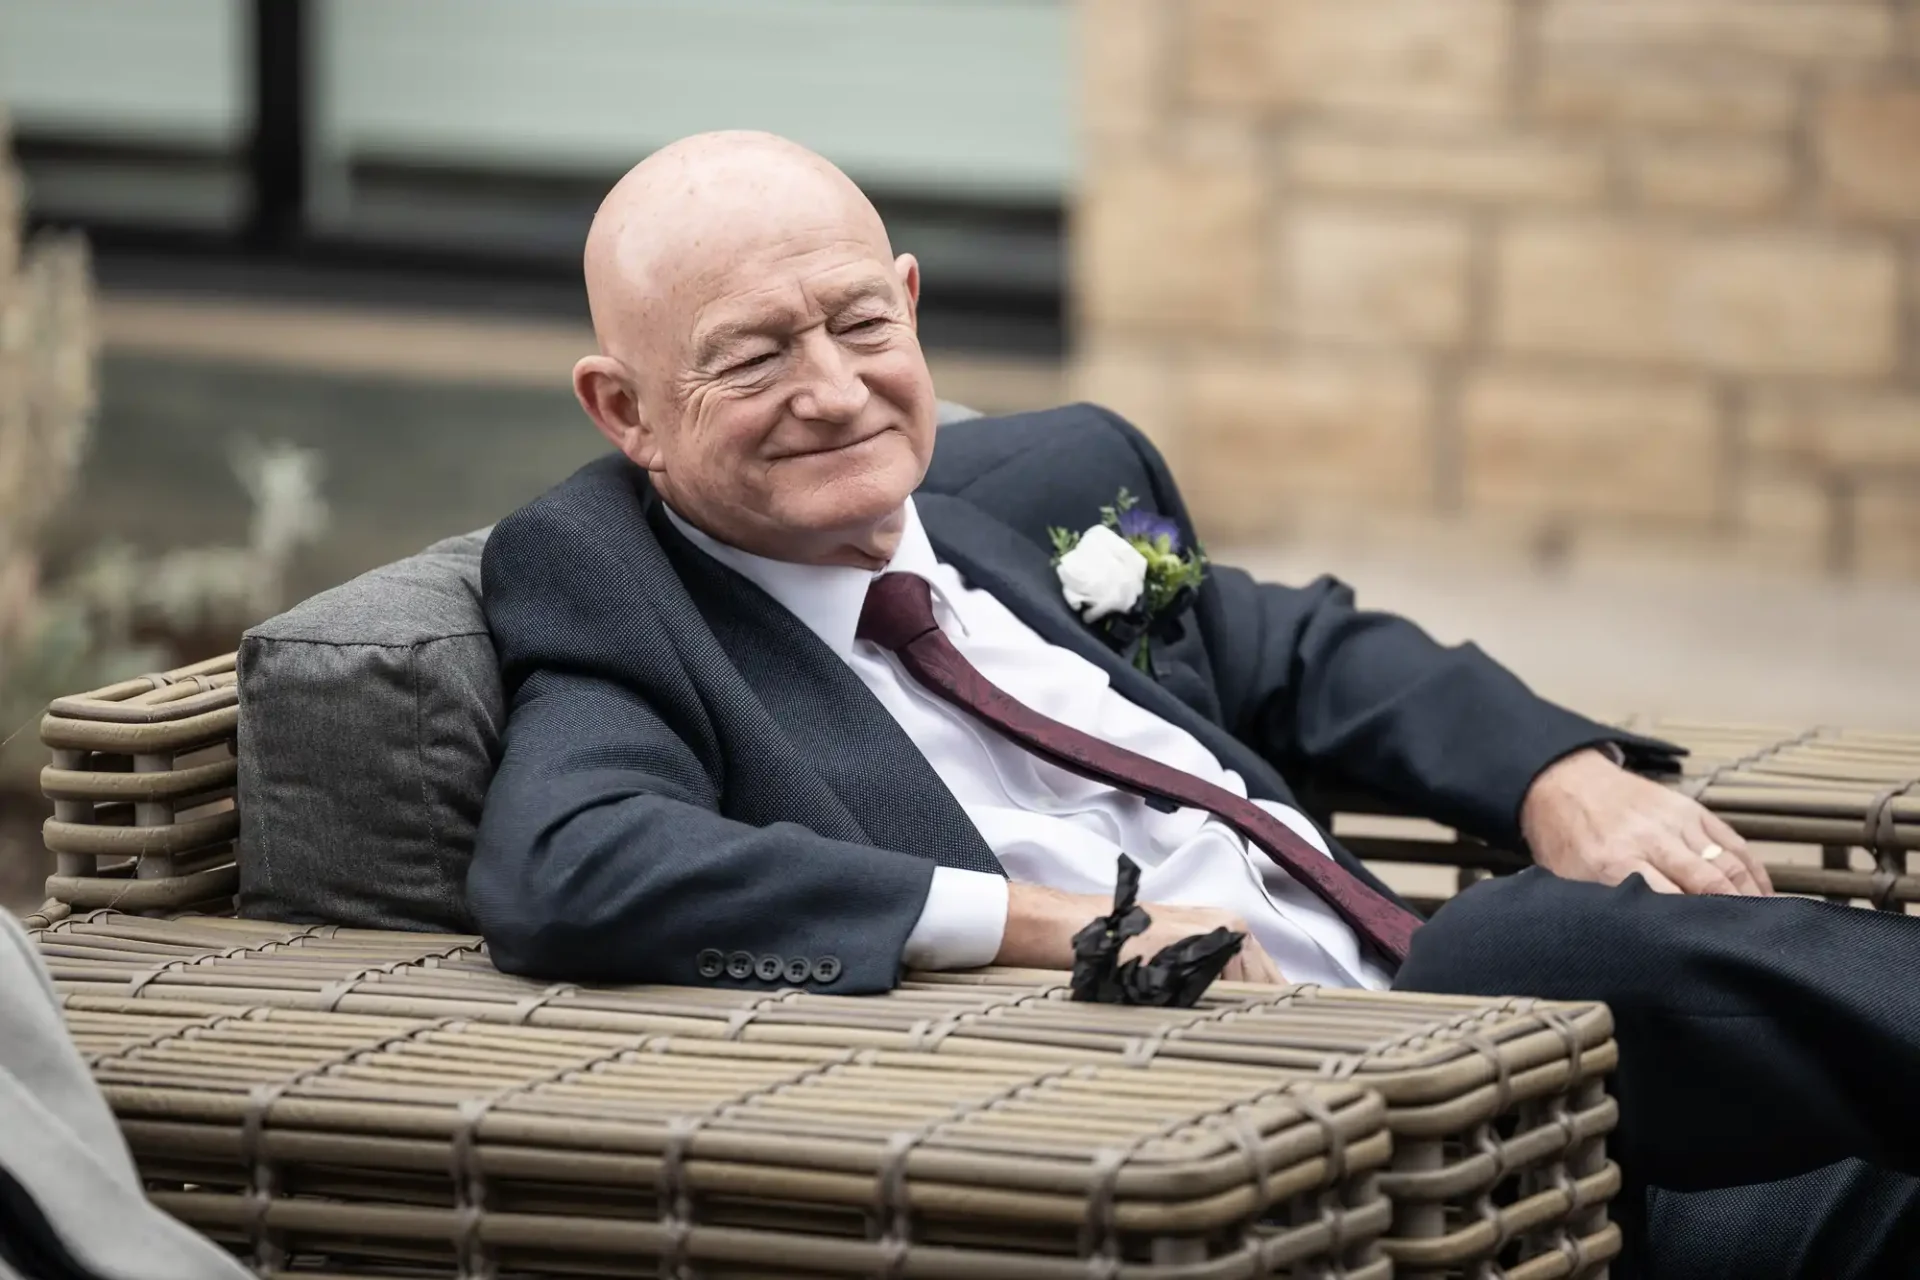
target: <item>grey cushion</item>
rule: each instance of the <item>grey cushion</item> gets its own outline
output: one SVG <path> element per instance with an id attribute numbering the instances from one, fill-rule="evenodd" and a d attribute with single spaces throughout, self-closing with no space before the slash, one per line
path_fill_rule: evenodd
<path id="1" fill-rule="evenodd" d="M 465 878 L 484 797 L 498 759 L 505 709 L 497 662 L 481 606 L 480 560 L 487 529 L 450 539 L 318 595 L 245 633 L 239 653 L 240 913 L 259 918 L 392 929 L 474 931 L 465 903 Z M 981 416 L 963 405 L 939 402 L 941 424 Z"/>
<path id="2" fill-rule="evenodd" d="M 480 604 L 482 531 L 447 540 L 325 592 L 246 632 L 240 651 L 240 912 L 253 917 L 398 929 L 472 931 L 464 896 L 466 868 L 506 714 L 497 663 Z"/>

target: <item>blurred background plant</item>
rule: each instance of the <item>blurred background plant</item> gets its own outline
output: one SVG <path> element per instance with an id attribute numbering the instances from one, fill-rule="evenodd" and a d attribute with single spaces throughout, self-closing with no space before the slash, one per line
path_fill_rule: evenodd
<path id="1" fill-rule="evenodd" d="M 79 238 L 44 236 L 22 244 L 20 184 L 7 152 L 0 148 L 0 726 L 11 736 L 42 689 L 51 690 L 87 670 L 79 623 L 50 601 L 41 581 L 40 539 L 49 520 L 71 492 L 87 445 L 94 406 L 94 346 L 91 280 L 85 245 Z M 19 735 L 0 751 L 0 778 L 12 786 L 22 771 Z M 6 121 L 0 116 L 0 144 L 6 139 Z"/>
<path id="2" fill-rule="evenodd" d="M 86 244 L 80 236 L 42 234 L 25 243 L 20 220 L 19 180 L 7 157 L 5 117 L 0 115 L 0 901 L 31 897 L 45 872 L 37 828 L 42 812 L 36 777 L 45 757 L 34 730 L 41 711 L 50 699 L 231 648 L 243 627 L 285 606 L 288 568 L 296 551 L 325 534 L 329 512 L 319 492 L 320 458 L 313 450 L 240 438 L 231 448 L 231 468 L 253 504 L 247 543 L 145 551 L 109 534 L 67 556 L 67 571 L 49 574 L 42 545 L 52 518 L 71 496 L 90 442 L 95 396 L 96 349 L 91 272 Z"/>

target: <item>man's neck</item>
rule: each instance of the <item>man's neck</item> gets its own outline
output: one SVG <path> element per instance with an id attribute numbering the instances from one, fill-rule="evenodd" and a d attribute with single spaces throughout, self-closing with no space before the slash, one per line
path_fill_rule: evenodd
<path id="1" fill-rule="evenodd" d="M 699 529 L 666 505 L 669 522 L 699 550 L 755 585 L 803 623 L 834 652 L 844 658 L 852 652 L 858 620 L 875 572 L 863 568 L 803 563 L 761 556 L 725 543 Z M 903 506 L 902 529 L 898 548 L 885 567 L 933 578 L 939 566 L 910 501 Z"/>
<path id="2" fill-rule="evenodd" d="M 742 545 L 748 541 L 718 534 L 681 512 L 662 494 L 662 504 L 671 521 L 682 533 L 695 535 L 695 542 L 717 544 L 734 552 L 774 562 L 810 567 L 856 569 L 871 573 L 882 572 L 893 559 L 907 525 L 907 502 L 881 521 L 854 534 L 827 535 L 810 547 L 806 538 L 769 538 L 764 546 Z"/>

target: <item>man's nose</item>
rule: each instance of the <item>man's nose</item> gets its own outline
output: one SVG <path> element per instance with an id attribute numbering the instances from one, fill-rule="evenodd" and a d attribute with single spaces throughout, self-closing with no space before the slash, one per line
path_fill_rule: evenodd
<path id="1" fill-rule="evenodd" d="M 856 367 L 856 362 L 824 328 L 817 328 L 803 336 L 800 345 L 800 388 L 793 399 L 793 410 L 798 418 L 848 422 L 864 408 L 871 395 Z"/>

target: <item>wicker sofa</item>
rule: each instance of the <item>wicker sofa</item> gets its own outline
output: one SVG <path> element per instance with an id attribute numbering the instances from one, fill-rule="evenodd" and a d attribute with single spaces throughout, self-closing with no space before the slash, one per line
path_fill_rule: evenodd
<path id="1" fill-rule="evenodd" d="M 914 976 L 888 997 L 537 984 L 493 971 L 480 939 L 456 933 L 380 932 L 233 918 L 243 829 L 235 798 L 244 746 L 233 655 L 56 700 L 42 719 L 48 846 L 59 858 L 45 908 L 29 918 L 75 1034 L 127 1135 L 156 1201 L 273 1276 L 444 1277 L 581 1275 L 692 1267 L 684 1274 L 1225 1277 L 1287 1271 L 1371 1279 L 1499 1274 L 1523 1280 L 1601 1275 L 1621 1240 L 1606 1211 L 1620 1179 L 1603 1146 L 1618 1114 L 1604 1084 L 1617 1056 L 1605 1007 L 1218 985 L 1197 1010 L 1118 1009 L 1069 1003 L 1059 975 L 1014 971 Z M 1684 787 L 1764 848 L 1777 887 L 1896 911 L 1920 896 L 1906 857 L 1920 842 L 1920 737 L 1826 729 L 1794 732 L 1665 721 L 1631 724 L 1691 747 Z M 1307 787 L 1308 802 L 1364 858 L 1451 869 L 1458 884 L 1517 868 L 1521 860 L 1343 792 Z"/>

